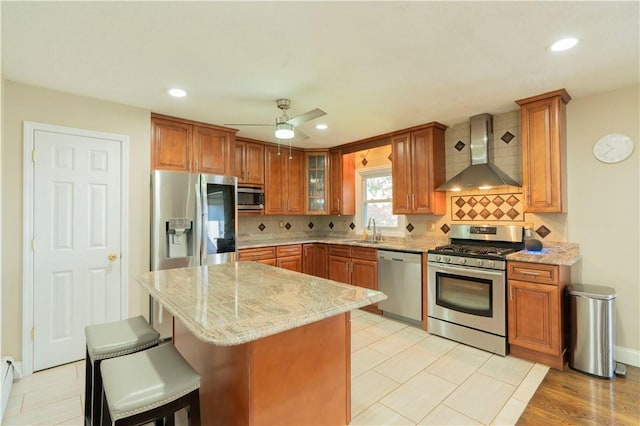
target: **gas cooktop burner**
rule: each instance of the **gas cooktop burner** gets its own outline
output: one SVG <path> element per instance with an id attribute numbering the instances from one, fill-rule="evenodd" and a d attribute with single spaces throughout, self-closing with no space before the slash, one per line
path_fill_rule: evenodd
<path id="1" fill-rule="evenodd" d="M 503 257 L 518 250 L 511 248 L 505 248 L 486 246 L 465 245 L 455 244 L 448 244 L 450 245 L 440 246 L 429 252 L 445 254 L 451 253 L 452 254 L 458 254 L 479 255 Z"/>

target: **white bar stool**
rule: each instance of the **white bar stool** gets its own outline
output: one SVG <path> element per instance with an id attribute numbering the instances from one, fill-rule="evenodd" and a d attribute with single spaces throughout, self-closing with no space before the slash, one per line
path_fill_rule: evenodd
<path id="1" fill-rule="evenodd" d="M 158 345 L 160 336 L 141 315 L 130 319 L 101 324 L 85 326 L 86 348 L 85 408 L 85 426 L 98 426 L 101 420 L 102 385 L 101 364 L 104 360 L 140 351 Z"/>
<path id="2" fill-rule="evenodd" d="M 189 426 L 200 426 L 200 404 L 199 399 L 200 377 L 179 353 L 171 342 L 140 352 L 107 360 L 102 363 L 103 389 L 102 425 L 119 426 L 130 426 L 153 422 L 157 424 L 174 425 L 176 412 L 188 406 Z"/>

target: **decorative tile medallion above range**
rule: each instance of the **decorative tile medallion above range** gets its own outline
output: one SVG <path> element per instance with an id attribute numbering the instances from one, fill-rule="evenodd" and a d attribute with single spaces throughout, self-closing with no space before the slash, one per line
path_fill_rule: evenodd
<path id="1" fill-rule="evenodd" d="M 524 221 L 522 194 L 518 193 L 513 193 L 509 194 L 488 194 L 457 196 L 451 196 L 451 221 L 507 221 L 511 222 L 516 221 Z"/>

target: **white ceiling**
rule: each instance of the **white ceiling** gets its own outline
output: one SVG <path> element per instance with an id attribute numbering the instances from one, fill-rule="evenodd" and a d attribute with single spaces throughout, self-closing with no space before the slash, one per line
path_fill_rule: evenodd
<path id="1" fill-rule="evenodd" d="M 161 2 L 2 2 L 2 76 L 9 80 L 145 108 L 152 111 L 216 124 L 237 123 L 272 123 L 279 112 L 274 101 L 282 96 L 292 99 L 291 117 L 318 107 L 329 114 L 300 127 L 313 138 L 293 146 L 328 147 L 432 121 L 451 125 L 469 120 L 469 116 L 485 112 L 494 114 L 518 109 L 514 100 L 565 87 L 576 98 L 639 83 L 640 2 Z M 570 35 L 580 38 L 580 44 L 570 52 L 552 53 L 546 48 L 556 39 Z M 239 127 L 238 135 L 276 142 L 270 127 Z M 182 99 L 170 98 L 165 91 L 174 86 L 184 88 L 190 95 Z M 320 121 L 330 127 L 322 133 L 313 127 Z"/>

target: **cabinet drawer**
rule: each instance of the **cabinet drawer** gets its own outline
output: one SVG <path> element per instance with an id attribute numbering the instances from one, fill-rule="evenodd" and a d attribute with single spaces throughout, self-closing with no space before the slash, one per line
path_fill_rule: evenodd
<path id="1" fill-rule="evenodd" d="M 261 247 L 259 248 L 242 249 L 238 250 L 238 257 L 240 261 L 253 261 L 273 258 L 274 260 L 276 256 L 276 247 Z"/>
<path id="2" fill-rule="evenodd" d="M 349 246 L 335 245 L 329 245 L 329 255 L 345 257 L 351 257 L 351 247 Z"/>
<path id="3" fill-rule="evenodd" d="M 371 260 L 376 261 L 377 259 L 377 249 L 364 247 L 359 247 L 355 246 L 351 248 L 351 257 L 357 259 Z"/>
<path id="4" fill-rule="evenodd" d="M 507 273 L 508 279 L 518 280 L 538 283 L 558 285 L 559 283 L 559 267 L 556 265 L 541 264 L 522 262 L 507 262 Z"/>
<path id="5" fill-rule="evenodd" d="M 277 257 L 302 255 L 302 245 L 298 244 L 296 245 L 277 246 L 276 249 Z"/>

